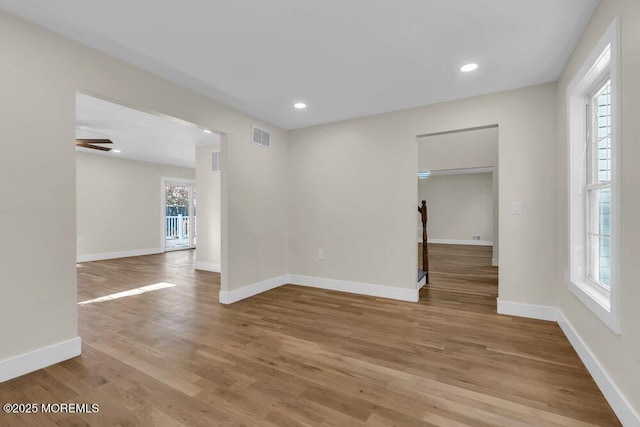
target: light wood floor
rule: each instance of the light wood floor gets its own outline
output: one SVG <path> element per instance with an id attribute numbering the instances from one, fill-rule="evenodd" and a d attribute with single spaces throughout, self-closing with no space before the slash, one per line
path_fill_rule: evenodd
<path id="1" fill-rule="evenodd" d="M 193 271 L 194 255 L 192 251 L 82 264 L 78 270 L 79 302 L 164 281 L 177 286 L 112 300 L 79 306 L 79 331 L 83 341 L 83 355 L 0 385 L 1 402 L 56 402 L 99 403 L 99 414 L 47 415 L 0 414 L 0 425 L 240 425 L 330 425 L 545 426 L 620 425 L 558 326 L 554 323 L 496 315 L 497 270 L 489 265 L 491 256 L 489 248 L 440 245 L 431 245 L 431 284 L 422 289 L 420 303 L 408 303 L 293 286 L 285 286 L 229 306 L 218 304 L 219 275 Z"/>

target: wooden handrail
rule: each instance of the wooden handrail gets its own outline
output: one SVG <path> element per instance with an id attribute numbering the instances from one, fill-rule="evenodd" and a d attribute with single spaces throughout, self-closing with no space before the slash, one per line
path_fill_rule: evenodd
<path id="1" fill-rule="evenodd" d="M 422 247 L 422 252 L 423 270 L 426 274 L 426 283 L 429 283 L 429 269 L 428 248 L 427 221 L 428 221 L 426 201 L 423 199 L 421 206 L 418 206 L 418 211 L 421 215 L 421 219 L 423 228 L 423 233 L 422 240 L 423 238 Z"/>

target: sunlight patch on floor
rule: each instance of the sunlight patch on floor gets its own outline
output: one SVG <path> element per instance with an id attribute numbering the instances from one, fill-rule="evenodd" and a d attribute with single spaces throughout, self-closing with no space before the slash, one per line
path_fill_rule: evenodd
<path id="1" fill-rule="evenodd" d="M 159 283 L 153 284 L 125 291 L 112 294 L 78 303 L 78 305 L 83 305 L 101 302 L 108 301 L 125 297 L 139 295 L 147 292 L 173 287 L 177 285 L 165 282 L 161 282 Z"/>

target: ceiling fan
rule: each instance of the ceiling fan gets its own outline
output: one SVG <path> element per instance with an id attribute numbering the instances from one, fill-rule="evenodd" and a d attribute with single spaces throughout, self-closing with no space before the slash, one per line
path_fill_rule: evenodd
<path id="1" fill-rule="evenodd" d="M 103 151 L 111 151 L 112 149 L 111 147 L 107 147 L 96 144 L 113 144 L 112 140 L 106 139 L 76 139 L 76 146 L 86 148 L 98 150 Z"/>

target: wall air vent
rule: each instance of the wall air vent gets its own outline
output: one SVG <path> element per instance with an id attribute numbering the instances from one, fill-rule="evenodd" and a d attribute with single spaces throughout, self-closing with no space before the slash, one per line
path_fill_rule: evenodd
<path id="1" fill-rule="evenodd" d="M 219 151 L 215 151 L 211 153 L 212 155 L 212 170 L 213 172 L 220 171 L 220 153 Z"/>
<path id="2" fill-rule="evenodd" d="M 270 133 L 267 131 L 256 126 L 252 126 L 252 143 L 263 146 L 267 148 L 271 148 Z"/>

